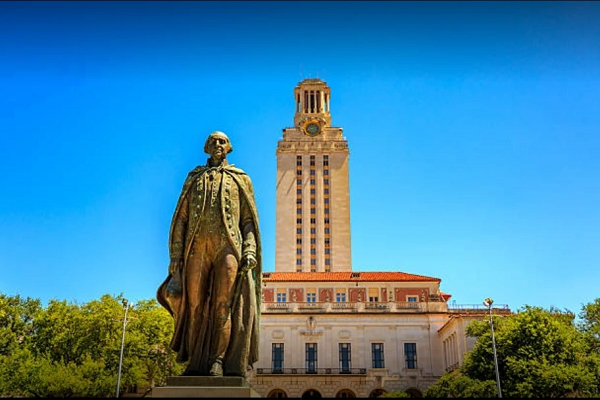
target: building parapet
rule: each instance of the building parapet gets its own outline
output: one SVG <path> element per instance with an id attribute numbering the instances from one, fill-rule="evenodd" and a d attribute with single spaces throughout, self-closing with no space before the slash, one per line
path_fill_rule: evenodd
<path id="1" fill-rule="evenodd" d="M 314 368 L 310 369 L 304 368 L 256 368 L 256 375 L 367 375 L 367 368 L 349 368 L 345 369 L 335 368 Z"/>
<path id="2" fill-rule="evenodd" d="M 448 312 L 448 308 L 446 302 L 397 302 L 393 301 L 391 302 L 263 302 L 261 308 L 261 313 L 433 313 Z"/>

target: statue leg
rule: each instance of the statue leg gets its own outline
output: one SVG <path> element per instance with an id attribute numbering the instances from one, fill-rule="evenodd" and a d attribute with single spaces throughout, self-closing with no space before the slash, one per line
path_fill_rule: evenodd
<path id="1" fill-rule="evenodd" d="M 238 262 L 231 248 L 227 246 L 219 255 L 216 260 L 214 267 L 214 299 L 212 303 L 214 320 L 213 335 L 213 345 L 211 350 L 212 356 L 212 365 L 210 375 L 218 376 L 223 374 L 222 363 L 230 341 L 231 331 L 231 319 L 230 300 L 238 268 Z"/>
<path id="2" fill-rule="evenodd" d="M 186 331 L 186 337 L 189 354 L 189 362 L 186 369 L 185 375 L 206 375 L 209 367 L 206 352 L 202 350 L 205 348 L 205 342 L 211 338 L 206 336 L 208 323 L 206 321 L 208 296 L 209 296 L 208 290 L 210 282 L 206 282 L 210 277 L 209 271 L 210 267 L 210 263 L 204 256 L 204 252 L 196 251 L 188 260 L 186 275 L 186 288 L 188 300 L 188 317 Z"/>

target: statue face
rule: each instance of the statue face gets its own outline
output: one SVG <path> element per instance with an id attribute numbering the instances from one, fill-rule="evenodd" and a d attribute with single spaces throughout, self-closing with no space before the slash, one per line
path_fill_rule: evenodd
<path id="1" fill-rule="evenodd" d="M 208 153 L 214 160 L 220 160 L 224 159 L 231 149 L 231 146 L 227 137 L 223 135 L 215 135 L 209 138 L 207 147 Z"/>

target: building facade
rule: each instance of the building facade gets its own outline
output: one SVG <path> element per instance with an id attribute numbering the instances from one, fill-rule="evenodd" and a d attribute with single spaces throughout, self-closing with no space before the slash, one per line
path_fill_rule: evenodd
<path id="1" fill-rule="evenodd" d="M 261 325 L 260 359 L 248 376 L 251 386 L 263 397 L 375 397 L 387 392 L 402 390 L 417 398 L 446 372 L 461 365 L 464 354 L 474 346 L 474 339 L 466 336 L 465 327 L 472 319 L 485 317 L 487 309 L 482 305 L 465 306 L 449 305 L 450 295 L 440 291 L 441 279 L 402 272 L 353 272 L 351 257 L 349 177 L 348 173 L 349 149 L 341 128 L 331 126 L 330 88 L 320 79 L 305 79 L 294 90 L 294 126 L 283 129 L 283 137 L 277 145 L 276 261 L 275 272 L 263 272 L 263 293 Z M 494 309 L 494 313 L 510 313 L 506 305 Z"/>

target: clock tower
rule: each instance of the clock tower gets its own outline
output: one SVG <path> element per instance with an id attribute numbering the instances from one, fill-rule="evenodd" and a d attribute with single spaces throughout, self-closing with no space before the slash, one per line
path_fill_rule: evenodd
<path id="1" fill-rule="evenodd" d="M 304 79 L 294 90 L 295 109 L 294 126 L 283 129 L 283 137 L 277 144 L 276 247 L 275 272 L 332 272 L 351 271 L 351 255 L 348 164 L 349 154 L 347 141 L 342 135 L 342 128 L 331 126 L 330 101 L 330 89 L 325 82 L 319 79 Z"/>

